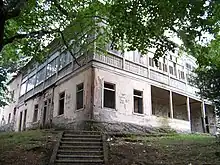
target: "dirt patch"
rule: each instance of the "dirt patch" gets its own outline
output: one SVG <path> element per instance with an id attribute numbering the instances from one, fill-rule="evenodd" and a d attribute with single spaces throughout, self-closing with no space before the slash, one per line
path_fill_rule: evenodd
<path id="1" fill-rule="evenodd" d="M 49 131 L 35 130 L 37 131 L 29 131 L 21 133 L 6 133 L 0 134 L 0 165 L 44 165 L 48 164 L 53 149 L 53 145 L 56 143 L 57 139 L 57 133 L 53 133 Z"/>
<path id="2" fill-rule="evenodd" d="M 199 165 L 203 164 L 220 165 L 220 156 L 217 155 L 220 151 L 220 145 L 216 141 L 214 137 L 208 136 L 203 136 L 205 137 L 199 136 L 190 136 L 184 135 L 184 137 L 153 137 L 154 138 L 146 137 L 141 139 L 137 137 L 139 141 L 135 142 L 128 142 L 128 139 L 119 138 L 114 141 L 110 143 L 109 158 L 109 165 L 121 165 L 119 164 L 128 165 L 140 165 L 157 164 L 170 165 L 175 164 L 186 165 L 190 164 L 195 165 L 193 164 Z M 134 141 L 134 137 L 132 137 L 132 141 Z"/>

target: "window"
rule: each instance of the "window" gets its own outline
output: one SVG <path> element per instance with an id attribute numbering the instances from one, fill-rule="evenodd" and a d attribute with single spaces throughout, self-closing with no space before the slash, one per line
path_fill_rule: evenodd
<path id="1" fill-rule="evenodd" d="M 179 78 L 185 80 L 185 76 L 183 71 L 178 70 L 179 76 Z"/>
<path id="2" fill-rule="evenodd" d="M 14 95 L 15 91 L 13 89 L 11 92 L 11 99 L 14 100 Z"/>
<path id="3" fill-rule="evenodd" d="M 115 109 L 115 86 L 114 84 L 106 83 L 105 81 L 104 86 L 104 107 Z"/>
<path id="4" fill-rule="evenodd" d="M 163 66 L 163 71 L 166 72 L 167 72 L 167 64 L 164 63 Z"/>
<path id="5" fill-rule="evenodd" d="M 162 70 L 162 66 L 161 62 L 158 62 L 158 66 L 159 70 Z"/>
<path id="6" fill-rule="evenodd" d="M 26 91 L 27 81 L 21 84 L 20 92 L 20 96 L 24 95 Z"/>
<path id="7" fill-rule="evenodd" d="M 8 125 L 10 123 L 11 117 L 11 113 L 9 113 L 8 120 Z"/>
<path id="8" fill-rule="evenodd" d="M 13 113 L 14 117 L 16 114 L 16 108 L 15 106 Z"/>
<path id="9" fill-rule="evenodd" d="M 154 63 L 153 59 L 149 57 L 149 66 L 154 67 Z"/>
<path id="10" fill-rule="evenodd" d="M 46 77 L 48 78 L 55 74 L 56 74 L 57 69 L 56 60 L 55 58 L 54 60 L 52 60 L 49 64 L 48 62 L 47 68 L 47 72 L 46 70 L 47 76 Z"/>
<path id="11" fill-rule="evenodd" d="M 169 66 L 169 73 L 173 75 L 174 74 L 173 67 L 171 66 Z"/>
<path id="12" fill-rule="evenodd" d="M 32 77 L 28 79 L 27 87 L 27 91 L 28 91 L 34 88 L 36 77 L 36 75 L 32 76 Z"/>
<path id="13" fill-rule="evenodd" d="M 60 115 L 64 114 L 64 106 L 65 96 L 65 92 L 64 92 L 60 94 L 59 97 L 59 110 L 58 115 Z"/>
<path id="14" fill-rule="evenodd" d="M 83 108 L 83 96 L 84 84 L 82 83 L 78 85 L 77 85 L 76 89 L 77 87 L 76 92 L 76 109 L 80 109 Z"/>
<path id="15" fill-rule="evenodd" d="M 174 75 L 177 76 L 176 63 L 173 63 L 174 69 Z"/>
<path id="16" fill-rule="evenodd" d="M 37 85 L 44 81 L 46 72 L 46 67 L 44 67 L 44 68 L 37 72 L 36 77 L 36 85 Z"/>
<path id="17" fill-rule="evenodd" d="M 134 112 L 136 113 L 143 114 L 143 100 L 142 91 L 135 90 L 133 91 L 134 101 Z"/>
<path id="18" fill-rule="evenodd" d="M 170 59 L 172 62 L 172 55 L 170 55 Z"/>
<path id="19" fill-rule="evenodd" d="M 186 68 L 190 70 L 191 70 L 191 66 L 192 67 L 189 63 L 186 63 Z"/>
<path id="20" fill-rule="evenodd" d="M 163 63 L 166 63 L 166 59 L 164 55 L 163 59 Z"/>
<path id="21" fill-rule="evenodd" d="M 59 61 L 59 70 L 66 66 L 68 62 L 68 54 L 65 50 L 63 53 L 61 53 Z"/>
<path id="22" fill-rule="evenodd" d="M 33 122 L 37 122 L 38 116 L 38 105 L 37 103 L 34 107 L 34 111 Z"/>

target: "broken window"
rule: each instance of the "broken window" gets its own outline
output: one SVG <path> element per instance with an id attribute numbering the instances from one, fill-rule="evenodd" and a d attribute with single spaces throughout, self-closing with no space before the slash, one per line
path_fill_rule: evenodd
<path id="1" fill-rule="evenodd" d="M 84 84 L 82 83 L 77 85 L 76 94 L 76 109 L 80 109 L 83 108 L 83 96 Z"/>
<path id="2" fill-rule="evenodd" d="M 34 107 L 34 111 L 33 122 L 37 122 L 38 116 L 38 105 L 37 103 Z"/>
<path id="3" fill-rule="evenodd" d="M 134 99 L 134 112 L 136 113 L 143 114 L 143 100 L 142 91 L 135 90 L 133 91 Z"/>
<path id="4" fill-rule="evenodd" d="M 115 86 L 114 84 L 106 83 L 105 81 L 104 86 L 104 107 L 115 109 Z"/>
<path id="5" fill-rule="evenodd" d="M 58 115 L 60 115 L 64 114 L 64 106 L 65 96 L 65 92 L 64 92 L 60 94 L 59 97 L 59 110 Z"/>

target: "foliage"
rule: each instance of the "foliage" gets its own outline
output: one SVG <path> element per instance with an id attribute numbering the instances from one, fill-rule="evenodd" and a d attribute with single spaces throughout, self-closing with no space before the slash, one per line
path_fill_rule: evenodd
<path id="1" fill-rule="evenodd" d="M 63 44 L 73 57 L 78 53 L 94 50 L 94 41 L 97 47 L 105 48 L 110 43 L 112 49 L 120 49 L 137 50 L 144 54 L 150 49 L 155 49 L 155 59 L 166 54 L 167 51 L 175 51 L 177 45 L 172 41 L 172 35 L 175 35 L 182 39 L 185 48 L 192 49 L 198 40 L 203 40 L 202 34 L 206 32 L 214 34 L 217 32 L 216 25 L 219 19 L 216 15 L 219 11 L 220 5 L 218 0 L 209 0 L 211 1 L 201 0 L 192 1 L 184 0 L 169 0 L 171 1 L 160 0 L 63 0 L 0 0 L 0 63 L 1 69 L 13 72 L 22 67 L 17 65 L 18 61 L 28 56 L 39 61 L 43 59 L 53 47 L 59 48 Z"/>
<path id="2" fill-rule="evenodd" d="M 217 109 L 217 114 L 220 115 L 220 35 L 218 35 L 215 40 L 214 40 L 206 47 L 201 48 L 196 52 L 199 66 L 195 71 L 196 75 L 193 77 L 192 82 L 195 85 L 200 89 L 199 94 L 200 94 L 202 98 L 207 99 L 214 103 Z"/>

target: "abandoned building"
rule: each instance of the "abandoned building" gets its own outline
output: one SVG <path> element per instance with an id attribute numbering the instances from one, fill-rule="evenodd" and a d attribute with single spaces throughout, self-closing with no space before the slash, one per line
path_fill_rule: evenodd
<path id="1" fill-rule="evenodd" d="M 188 80 L 188 76 L 196 65 L 194 57 L 184 55 L 180 56 L 173 54 L 165 57 L 161 57 L 156 66 L 153 57 L 153 53 L 150 52 L 146 55 L 142 55 L 136 51 L 121 54 L 116 51 L 109 50 L 108 55 L 104 54 L 89 53 L 77 57 L 80 66 L 75 62 L 69 52 L 62 52 L 61 49 L 57 49 L 48 56 L 44 63 L 30 66 L 12 79 L 9 84 L 13 102 L 6 106 L 2 112 L 1 120 L 4 120 L 5 125 L 10 125 L 14 131 L 20 131 L 31 128 L 38 127 L 47 127 L 54 126 L 67 127 L 72 124 L 81 123 L 88 121 L 95 121 L 101 123 L 127 123 L 149 127 L 168 127 L 181 132 L 200 132 L 215 133 L 216 127 L 214 108 L 211 104 L 201 99 L 196 93 L 197 89 L 189 84 Z"/>

